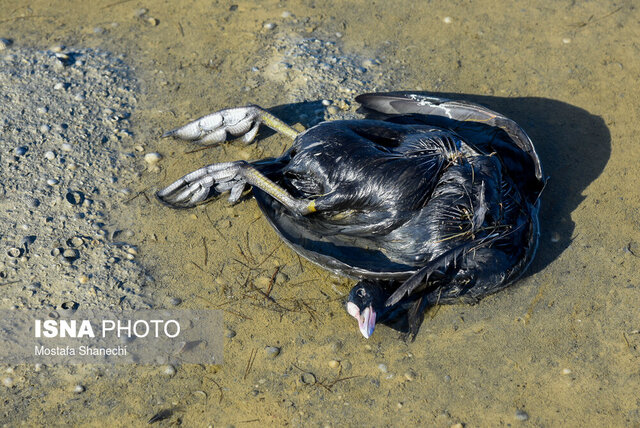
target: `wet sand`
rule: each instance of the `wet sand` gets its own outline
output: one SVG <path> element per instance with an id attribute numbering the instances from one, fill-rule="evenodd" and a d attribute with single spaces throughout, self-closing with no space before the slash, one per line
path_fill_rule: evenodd
<path id="1" fill-rule="evenodd" d="M 113 142 L 116 171 L 93 165 L 81 187 L 101 190 L 92 198 L 105 203 L 104 247 L 126 259 L 120 240 L 135 251 L 135 258 L 119 272 L 135 292 L 105 293 L 99 302 L 91 301 L 90 286 L 104 287 L 100 259 L 85 258 L 41 273 L 47 293 L 29 288 L 36 259 L 2 262 L 0 309 L 56 307 L 67 300 L 112 306 L 125 294 L 133 306 L 225 309 L 225 363 L 218 366 L 183 365 L 169 375 L 162 366 L 2 366 L 0 417 L 7 426 L 30 425 L 142 426 L 160 411 L 167 417 L 153 425 L 218 426 L 352 426 L 454 426 L 559 425 L 640 426 L 640 262 L 640 202 L 637 142 L 640 12 L 631 3 L 599 2 L 520 3 L 466 2 L 218 2 L 169 3 L 157 1 L 52 2 L 36 0 L 25 6 L 16 0 L 2 3 L 0 37 L 12 40 L 0 56 L 64 44 L 66 53 L 90 48 L 119 56 L 131 69 L 136 101 L 121 138 Z M 390 90 L 414 90 L 441 93 L 482 103 L 516 120 L 533 137 L 549 181 L 543 195 L 540 250 L 526 277 L 511 288 L 474 304 L 430 308 L 415 342 L 405 342 L 399 333 L 382 326 L 366 341 L 342 306 L 353 281 L 336 277 L 299 258 L 279 240 L 249 196 L 233 207 L 223 198 L 189 211 L 174 211 L 154 201 L 154 190 L 207 163 L 279 155 L 289 144 L 286 138 L 264 131 L 251 146 L 235 141 L 210 149 L 159 137 L 165 131 L 217 109 L 254 103 L 274 109 L 285 121 L 303 127 L 325 119 L 355 116 L 357 93 Z M 1 124 L 2 166 L 13 165 L 16 148 L 32 143 L 10 134 L 12 127 L 39 128 L 25 115 L 23 124 Z M 1 216 L 2 256 L 11 248 L 21 223 Z M 20 208 L 11 188 L 0 193 L 3 211 Z M 33 234 L 48 234 L 37 219 L 46 204 L 33 207 Z M 163 158 L 153 166 L 144 161 L 145 153 L 159 152 Z M 44 160 L 36 172 L 45 178 L 54 173 Z M 50 197 L 66 198 L 67 188 L 52 188 Z M 73 277 L 85 273 L 90 285 L 82 288 Z M 61 202 L 62 216 L 76 212 Z M 279 355 L 268 354 L 267 347 L 281 348 Z M 261 295 L 270 285 L 272 301 Z M 92 166 L 79 164 L 78 175 Z"/>

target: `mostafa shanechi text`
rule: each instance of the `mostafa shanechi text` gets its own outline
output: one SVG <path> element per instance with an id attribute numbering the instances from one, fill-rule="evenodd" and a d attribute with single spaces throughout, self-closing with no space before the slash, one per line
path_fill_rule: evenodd
<path id="1" fill-rule="evenodd" d="M 0 363 L 42 363 L 46 364 L 109 363 L 161 364 L 171 363 L 223 364 L 223 316 L 220 310 L 179 310 L 171 309 L 118 311 L 83 309 L 71 310 L 42 310 L 0 311 L 0 317 L 3 321 L 0 330 Z"/>

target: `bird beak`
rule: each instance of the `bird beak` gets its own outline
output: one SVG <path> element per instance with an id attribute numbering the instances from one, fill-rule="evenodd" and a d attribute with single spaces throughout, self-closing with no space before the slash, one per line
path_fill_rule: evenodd
<path id="1" fill-rule="evenodd" d="M 365 338 L 369 338 L 372 334 L 374 330 L 375 326 L 376 318 L 376 314 L 371 305 L 365 308 L 357 319 L 360 331 Z"/>

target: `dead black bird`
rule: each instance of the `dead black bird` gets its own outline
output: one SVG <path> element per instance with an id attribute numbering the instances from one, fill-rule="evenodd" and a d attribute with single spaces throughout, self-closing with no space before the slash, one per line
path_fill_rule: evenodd
<path id="1" fill-rule="evenodd" d="M 534 257 L 539 234 L 538 217 L 540 194 L 544 184 L 542 169 L 530 137 L 513 121 L 480 105 L 418 94 L 382 93 L 361 95 L 356 98 L 370 117 L 366 119 L 323 122 L 300 133 L 257 106 L 220 110 L 164 135 L 206 143 L 223 142 L 229 133 L 249 142 L 254 138 L 261 123 L 294 139 L 293 146 L 279 158 L 212 164 L 186 175 L 156 194 L 165 203 L 174 207 L 190 207 L 229 190 L 231 203 L 238 200 L 247 185 L 253 186 L 253 194 L 264 214 L 283 240 L 302 256 L 333 272 L 361 279 L 348 295 L 347 310 L 358 322 L 361 333 L 368 339 L 377 322 L 393 323 L 415 335 L 426 306 L 463 300 L 471 303 L 510 284 L 520 276 Z"/>

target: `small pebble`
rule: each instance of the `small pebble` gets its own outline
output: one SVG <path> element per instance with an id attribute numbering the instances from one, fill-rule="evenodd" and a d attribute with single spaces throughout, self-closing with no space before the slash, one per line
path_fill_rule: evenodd
<path id="1" fill-rule="evenodd" d="M 447 383 L 449 383 L 451 380 L 451 376 L 449 375 L 445 375 L 444 377 L 444 381 Z"/>
<path id="2" fill-rule="evenodd" d="M 177 306 L 181 304 L 183 300 L 177 297 L 173 297 L 170 301 L 170 304 L 174 306 Z"/>
<path id="3" fill-rule="evenodd" d="M 52 151 L 46 151 L 44 155 L 47 160 L 51 160 L 55 159 L 55 153 Z"/>
<path id="4" fill-rule="evenodd" d="M 54 87 L 55 90 L 60 90 L 64 89 L 65 85 L 63 83 L 59 82 L 55 84 Z"/>
<path id="5" fill-rule="evenodd" d="M 517 411 L 516 409 L 515 418 L 519 421 L 526 421 L 530 418 L 529 417 L 528 413 L 523 410 L 519 409 Z"/>
<path id="6" fill-rule="evenodd" d="M 157 26 L 159 23 L 158 19 L 152 17 L 148 17 L 146 21 L 151 25 L 153 26 Z"/>
<path id="7" fill-rule="evenodd" d="M 370 68 L 376 65 L 378 65 L 378 60 L 366 59 L 362 62 L 362 66 L 366 68 Z"/>
<path id="8" fill-rule="evenodd" d="M 15 153 L 19 156 L 23 156 L 28 150 L 29 149 L 25 146 L 22 146 L 15 149 Z"/>
<path id="9" fill-rule="evenodd" d="M 461 423 L 458 423 L 451 425 L 451 428 L 464 428 L 463 424 Z"/>
<path id="10" fill-rule="evenodd" d="M 452 22 L 452 18 L 447 16 L 443 18 L 443 22 L 446 24 L 451 24 Z"/>
<path id="11" fill-rule="evenodd" d="M 89 282 L 89 277 L 86 275 L 80 275 L 78 278 L 78 282 L 82 284 L 85 284 Z"/>
<path id="12" fill-rule="evenodd" d="M 322 105 L 325 106 L 329 106 L 331 105 L 331 101 L 324 99 L 322 101 Z"/>
<path id="13" fill-rule="evenodd" d="M 206 400 L 207 396 L 206 392 L 201 390 L 197 390 L 192 392 L 193 395 L 198 397 L 202 399 L 202 400 Z"/>
<path id="14" fill-rule="evenodd" d="M 74 247 L 78 247 L 82 245 L 84 242 L 84 241 L 81 237 L 77 236 L 72 238 L 67 242 L 70 244 Z"/>
<path id="15" fill-rule="evenodd" d="M 283 11 L 281 14 L 281 17 L 284 18 L 288 18 L 292 16 L 291 12 L 287 11 Z"/>
<path id="16" fill-rule="evenodd" d="M 3 385 L 8 388 L 9 388 L 13 387 L 14 383 L 13 378 L 9 377 L 4 377 L 2 380 Z"/>
<path id="17" fill-rule="evenodd" d="M 271 358 L 275 358 L 276 357 L 280 354 L 281 348 L 277 347 L 269 346 L 268 345 L 265 349 L 266 354 Z"/>
<path id="18" fill-rule="evenodd" d="M 562 41 L 563 44 L 567 44 L 571 43 L 572 39 L 570 38 L 563 38 Z"/>
<path id="19" fill-rule="evenodd" d="M 415 376 L 416 376 L 414 372 L 412 371 L 408 371 L 404 373 L 404 376 L 407 381 L 411 381 L 415 380 Z"/>
<path id="20" fill-rule="evenodd" d="M 170 365 L 164 366 L 163 373 L 168 376 L 173 376 L 176 374 L 176 370 L 174 366 Z"/>
<path id="21" fill-rule="evenodd" d="M 56 53 L 55 56 L 61 63 L 65 63 L 64 62 L 69 60 L 70 58 L 68 54 L 64 52 L 60 53 Z"/>
<path id="22" fill-rule="evenodd" d="M 267 29 L 268 30 L 273 30 L 276 26 L 276 24 L 270 22 L 263 24 L 263 28 Z"/>
<path id="23" fill-rule="evenodd" d="M 79 394 L 85 391 L 85 387 L 82 385 L 77 385 L 73 388 L 73 392 L 77 394 Z"/>
<path id="24" fill-rule="evenodd" d="M 44 134 L 48 133 L 51 129 L 50 125 L 44 124 L 39 127 L 40 132 L 42 132 Z"/>
<path id="25" fill-rule="evenodd" d="M 349 103 L 344 100 L 340 100 L 338 103 L 338 107 L 343 110 L 348 110 L 350 107 Z M 365 69 L 364 71 L 366 71 Z"/>
<path id="26" fill-rule="evenodd" d="M 43 370 L 44 366 L 43 364 L 39 363 L 35 363 L 34 366 L 34 370 L 35 372 L 39 372 Z"/>
<path id="27" fill-rule="evenodd" d="M 14 247 L 12 247 L 7 250 L 7 255 L 11 258 L 17 258 L 21 256 L 22 254 L 22 250 L 18 248 Z"/>
<path id="28" fill-rule="evenodd" d="M 153 152 L 145 154 L 144 158 L 145 162 L 146 162 L 151 165 L 155 164 L 161 160 L 162 159 L 162 155 L 156 152 Z"/>
<path id="29" fill-rule="evenodd" d="M 76 258 L 78 255 L 78 251 L 73 249 L 67 249 L 61 254 L 66 258 Z"/>
<path id="30" fill-rule="evenodd" d="M 0 51 L 4 50 L 11 46 L 12 44 L 12 40 L 4 38 L 0 38 Z"/>
<path id="31" fill-rule="evenodd" d="M 316 383 L 316 378 L 314 374 L 309 372 L 306 372 L 301 375 L 300 380 L 303 384 L 312 385 Z"/>
<path id="32" fill-rule="evenodd" d="M 64 151 L 68 151 L 66 152 L 72 151 L 72 145 L 68 143 L 64 143 L 61 145 L 61 149 Z"/>
<path id="33" fill-rule="evenodd" d="M 36 108 L 36 112 L 39 114 L 46 114 L 48 111 L 48 107 L 44 106 L 40 106 Z"/>
<path id="34" fill-rule="evenodd" d="M 382 373 L 386 373 L 388 372 L 388 368 L 386 364 L 382 363 L 379 363 L 377 367 Z"/>
<path id="35" fill-rule="evenodd" d="M 565 367 L 562 371 L 563 376 L 564 375 L 568 375 L 572 373 L 572 371 L 570 369 L 566 368 Z"/>
<path id="36" fill-rule="evenodd" d="M 234 330 L 226 328 L 225 331 L 224 336 L 227 338 L 232 338 L 236 336 L 236 332 Z"/>
<path id="37" fill-rule="evenodd" d="M 339 367 L 340 366 L 340 362 L 336 360 L 330 360 L 328 363 L 328 365 L 329 367 L 334 369 Z"/>
<path id="38" fill-rule="evenodd" d="M 79 205 L 83 203 L 84 201 L 84 196 L 81 192 L 75 191 L 71 191 L 67 193 L 65 197 L 67 201 L 68 202 L 73 205 Z"/>
<path id="39" fill-rule="evenodd" d="M 330 106 L 328 107 L 327 108 L 327 112 L 332 115 L 338 114 L 339 110 L 336 106 Z"/>
<path id="40" fill-rule="evenodd" d="M 50 50 L 55 53 L 59 53 L 63 51 L 65 48 L 65 46 L 61 44 L 56 44 L 51 47 Z"/>
<path id="41" fill-rule="evenodd" d="M 137 9 L 134 14 L 135 17 L 140 18 L 147 13 L 148 13 L 148 9 L 144 8 L 139 8 L 141 9 Z"/>

